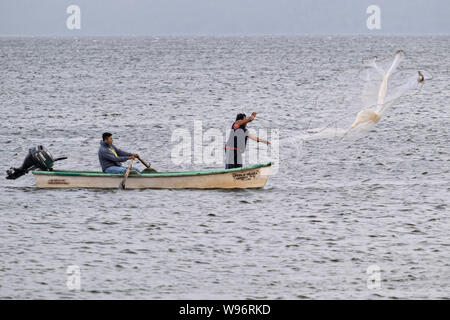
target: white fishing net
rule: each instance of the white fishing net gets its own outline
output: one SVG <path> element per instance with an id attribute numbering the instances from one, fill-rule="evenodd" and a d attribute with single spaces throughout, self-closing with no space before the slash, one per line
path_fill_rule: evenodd
<path id="1" fill-rule="evenodd" d="M 395 55 L 393 60 L 379 60 L 375 57 L 364 62 L 364 69 L 361 73 L 360 77 L 365 83 L 362 94 L 362 105 L 367 108 L 374 108 L 377 113 L 382 116 L 395 100 L 409 93 L 418 87 L 419 81 L 419 73 L 406 71 L 400 72 L 396 72 L 405 55 L 403 51 L 398 51 Z"/>
<path id="2" fill-rule="evenodd" d="M 363 69 L 359 74 L 359 79 L 354 79 L 354 81 L 361 80 L 363 84 L 360 109 L 355 118 L 355 114 L 349 114 L 339 118 L 318 129 L 311 129 L 295 138 L 296 141 L 300 141 L 313 140 L 327 138 L 358 138 L 365 134 L 379 122 L 386 113 L 390 107 L 392 107 L 399 98 L 413 92 L 420 88 L 425 80 L 421 71 L 407 69 L 399 70 L 399 66 L 405 57 L 404 51 L 397 51 L 393 58 L 383 59 L 373 58 L 363 61 Z M 343 126 L 344 120 L 351 120 L 352 118 L 356 120 L 348 127 Z"/>

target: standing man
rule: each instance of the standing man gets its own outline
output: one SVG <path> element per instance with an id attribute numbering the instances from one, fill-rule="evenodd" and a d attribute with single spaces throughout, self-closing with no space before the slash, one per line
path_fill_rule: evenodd
<path id="1" fill-rule="evenodd" d="M 104 132 L 102 136 L 98 153 L 100 164 L 104 173 L 121 174 L 126 172 L 127 168 L 121 166 L 121 162 L 124 162 L 131 159 L 135 159 L 140 156 L 137 154 L 132 154 L 121 150 L 113 145 L 113 141 L 112 134 L 108 132 Z M 136 172 L 139 173 L 141 172 L 136 168 L 132 167 L 130 173 Z"/>
<path id="2" fill-rule="evenodd" d="M 251 117 L 247 118 L 245 114 L 241 113 L 236 116 L 236 121 L 233 123 L 229 138 L 226 144 L 225 148 L 225 152 L 226 164 L 225 169 L 240 168 L 243 164 L 242 155 L 245 151 L 247 143 L 247 137 L 255 141 L 260 142 L 266 143 L 268 145 L 271 143 L 268 141 L 252 135 L 249 133 L 246 127 L 247 123 L 253 121 L 256 116 L 256 112 L 253 112 Z"/>

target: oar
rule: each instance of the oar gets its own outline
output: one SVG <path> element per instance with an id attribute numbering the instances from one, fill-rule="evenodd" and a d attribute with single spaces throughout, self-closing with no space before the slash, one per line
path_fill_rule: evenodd
<path id="1" fill-rule="evenodd" d="M 131 170 L 134 159 L 131 159 L 127 169 L 125 173 L 124 178 L 119 185 L 120 190 L 121 189 L 125 189 L 125 183 L 129 175 L 130 171 Z"/>
<path id="2" fill-rule="evenodd" d="M 143 169 L 145 170 L 143 172 L 147 173 L 151 173 L 158 172 L 155 169 L 151 168 L 149 164 L 138 156 L 138 158 L 143 165 L 144 163 L 144 167 L 145 165 L 147 169 Z"/>

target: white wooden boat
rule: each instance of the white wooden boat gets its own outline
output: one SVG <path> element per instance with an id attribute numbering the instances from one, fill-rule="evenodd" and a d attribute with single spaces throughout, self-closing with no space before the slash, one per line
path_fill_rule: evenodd
<path id="1" fill-rule="evenodd" d="M 221 169 L 194 171 L 176 172 L 165 172 L 134 174 L 130 174 L 126 182 L 125 189 L 224 189 L 247 188 L 263 188 L 269 177 L 271 166 L 271 162 L 263 164 L 258 164 L 236 169 Z M 34 170 L 32 172 L 35 178 L 36 186 L 40 188 L 117 188 L 123 179 L 124 174 L 109 174 L 101 172 L 90 171 L 57 170 L 49 171 Z"/>

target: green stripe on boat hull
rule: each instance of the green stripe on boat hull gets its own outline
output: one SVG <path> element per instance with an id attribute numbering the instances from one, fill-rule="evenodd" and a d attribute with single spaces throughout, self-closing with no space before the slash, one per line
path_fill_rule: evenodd
<path id="1" fill-rule="evenodd" d="M 139 174 L 130 175 L 126 183 L 126 189 L 183 189 L 187 188 L 200 189 L 222 189 L 245 188 L 262 188 L 266 183 L 270 173 L 271 163 L 259 164 L 241 168 L 225 170 L 223 169 L 177 172 L 164 172 L 144 174 Z M 124 177 L 122 174 L 107 174 L 102 172 L 88 171 L 58 170 L 53 171 L 32 171 L 36 181 L 37 188 L 117 188 Z"/>

